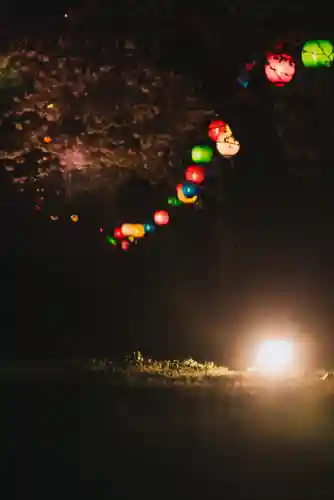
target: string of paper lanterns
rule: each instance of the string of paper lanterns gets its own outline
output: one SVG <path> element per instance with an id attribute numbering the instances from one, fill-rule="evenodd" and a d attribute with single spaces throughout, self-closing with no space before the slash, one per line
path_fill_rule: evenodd
<path id="1" fill-rule="evenodd" d="M 171 207 L 178 207 L 184 205 L 193 205 L 197 203 L 199 199 L 200 189 L 205 180 L 206 167 L 212 160 L 214 156 L 214 151 L 211 146 L 203 145 L 195 145 L 191 151 L 191 158 L 194 164 L 187 167 L 185 171 L 185 182 L 179 183 L 176 187 L 176 196 L 168 197 L 167 202 Z M 153 213 L 153 222 L 147 223 L 125 223 L 114 229 L 113 237 L 108 237 L 108 241 L 115 246 L 119 240 L 121 249 L 126 251 L 130 248 L 130 244 L 142 238 L 147 234 L 153 232 L 157 226 L 163 226 L 168 224 L 170 220 L 170 213 L 166 210 L 159 210 Z M 230 126 L 221 120 L 216 120 L 210 123 L 208 130 L 208 136 L 216 145 L 216 150 L 219 154 L 228 159 L 234 156 L 239 152 L 240 144 L 234 137 Z"/>
<path id="2" fill-rule="evenodd" d="M 205 165 L 211 162 L 213 157 L 213 149 L 209 146 L 196 145 L 192 148 L 191 155 L 192 161 L 196 164 L 187 167 L 185 173 L 186 182 L 178 184 L 176 188 L 176 197 L 168 198 L 168 204 L 174 207 L 184 205 L 191 205 L 197 203 L 199 198 L 199 186 L 205 181 Z M 276 50 L 267 54 L 264 69 L 265 75 L 268 81 L 277 87 L 282 87 L 293 80 L 296 72 L 296 63 L 291 55 Z M 216 145 L 216 151 L 226 159 L 232 158 L 240 151 L 240 143 L 234 137 L 230 126 L 221 120 L 216 120 L 209 124 L 208 136 Z M 304 67 L 329 67 L 334 61 L 334 49 L 332 43 L 327 40 L 306 41 L 301 52 L 301 59 Z M 124 224 L 119 228 L 115 228 L 114 237 L 123 241 L 128 236 L 133 236 L 132 242 L 136 241 L 136 238 L 143 238 L 146 233 L 154 231 L 153 226 L 150 231 L 145 231 L 145 224 Z M 251 72 L 256 65 L 256 60 L 246 65 L 237 81 L 246 89 L 248 86 Z M 167 211 L 160 211 L 154 213 L 153 217 L 154 223 L 158 226 L 168 224 L 170 217 Z M 130 246 L 130 240 L 126 248 L 122 244 L 122 248 L 127 250 Z M 132 228 L 131 232 L 125 231 L 129 226 Z M 136 236 L 136 227 L 139 232 Z"/>
<path id="3" fill-rule="evenodd" d="M 172 208 L 195 204 L 199 202 L 200 192 L 205 181 L 207 167 L 215 156 L 213 147 L 206 145 L 195 145 L 191 151 L 191 157 L 193 164 L 188 166 L 185 171 L 185 181 L 176 185 L 176 194 L 167 198 L 167 205 Z M 128 250 L 132 244 L 143 238 L 148 234 L 153 233 L 157 227 L 168 225 L 171 219 L 168 209 L 159 209 L 153 213 L 152 220 L 148 222 L 125 222 L 115 229 L 112 235 L 107 235 L 106 239 L 109 244 L 119 247 L 124 251 Z M 296 62 L 292 56 L 281 50 L 277 45 L 275 50 L 266 54 L 264 68 L 265 75 L 268 81 L 277 87 L 282 87 L 291 82 L 296 74 Z M 308 68 L 329 67 L 334 63 L 334 48 L 330 40 L 311 40 L 304 43 L 301 52 L 301 61 L 304 67 Z M 229 159 L 237 155 L 240 149 L 240 142 L 234 137 L 230 126 L 222 120 L 216 120 L 210 123 L 208 130 L 208 136 L 215 145 L 216 152 L 224 158 Z M 258 60 L 253 60 L 245 65 L 237 80 L 240 85 L 246 89 L 248 87 L 252 72 L 258 64 Z M 79 221 L 79 215 L 73 213 L 69 219 L 75 223 Z M 53 138 L 47 136 L 43 138 L 44 145 L 53 142 Z M 50 220 L 55 221 L 59 220 L 58 215 L 51 215 Z M 100 233 L 105 232 L 100 226 Z"/>

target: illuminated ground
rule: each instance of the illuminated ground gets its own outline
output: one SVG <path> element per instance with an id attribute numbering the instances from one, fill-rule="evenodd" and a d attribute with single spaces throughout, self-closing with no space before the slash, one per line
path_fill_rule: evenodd
<path id="1" fill-rule="evenodd" d="M 204 494 L 211 497 L 218 491 L 233 492 L 226 497 L 232 500 L 250 498 L 297 499 L 334 498 L 326 495 L 332 484 L 334 429 L 334 399 L 332 382 L 313 378 L 313 382 L 276 383 L 247 377 L 210 364 L 202 365 L 191 360 L 148 363 L 133 357 L 118 365 L 106 360 L 71 363 L 22 363 L 1 365 L 1 396 L 2 400 L 0 454 L 13 459 L 31 480 L 38 469 L 38 486 L 54 490 L 66 484 L 67 494 L 73 498 L 111 498 L 113 493 L 120 499 L 128 499 L 145 494 L 145 498 L 203 498 Z M 24 481 L 13 484 L 12 488 L 23 487 Z"/>

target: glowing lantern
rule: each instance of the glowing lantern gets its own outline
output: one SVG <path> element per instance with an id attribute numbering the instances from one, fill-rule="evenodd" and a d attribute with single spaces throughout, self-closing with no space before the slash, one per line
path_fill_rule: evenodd
<path id="1" fill-rule="evenodd" d="M 129 250 L 130 245 L 129 241 L 123 240 L 121 243 L 121 247 L 123 251 L 125 251 Z"/>
<path id="2" fill-rule="evenodd" d="M 313 41 L 309 41 L 305 43 L 302 49 L 301 58 L 304 66 L 309 67 L 330 67 L 334 59 L 334 49 L 332 43 L 328 40 L 315 40 Z"/>
<path id="3" fill-rule="evenodd" d="M 194 196 L 197 195 L 198 191 L 197 187 L 195 185 L 188 183 L 183 183 L 181 187 L 183 193 L 186 197 L 190 197 L 189 198 Z"/>
<path id="4" fill-rule="evenodd" d="M 145 234 L 144 224 L 132 224 L 126 223 L 121 226 L 121 230 L 123 237 L 125 236 L 129 237 L 142 238 Z"/>
<path id="5" fill-rule="evenodd" d="M 116 229 L 115 227 L 114 234 L 114 238 L 119 239 L 120 239 L 124 238 L 124 234 L 121 227 L 117 227 Z"/>
<path id="6" fill-rule="evenodd" d="M 230 158 L 238 153 L 240 149 L 240 143 L 232 136 L 233 137 L 225 138 L 217 142 L 217 150 L 222 156 L 226 158 Z"/>
<path id="7" fill-rule="evenodd" d="M 152 223 L 148 223 L 144 224 L 144 227 L 145 233 L 153 232 L 155 229 L 155 225 Z"/>
<path id="8" fill-rule="evenodd" d="M 210 147 L 206 146 L 194 146 L 192 149 L 191 156 L 192 154 L 192 160 L 196 163 L 209 163 L 212 159 L 213 154 L 213 150 Z"/>
<path id="9" fill-rule="evenodd" d="M 116 240 L 112 237 L 111 236 L 107 236 L 107 242 L 112 245 L 114 246 L 118 245 L 117 244 Z"/>
<path id="10" fill-rule="evenodd" d="M 180 201 L 185 204 L 191 204 L 195 203 L 198 199 L 198 196 L 196 195 L 192 197 L 186 197 L 183 192 L 183 188 L 182 184 L 179 184 L 177 187 L 177 196 Z"/>
<path id="11" fill-rule="evenodd" d="M 288 83 L 292 80 L 295 73 L 295 63 L 291 56 L 284 54 L 272 54 L 267 55 L 267 63 L 265 66 L 265 73 L 268 80 L 276 86 L 283 86 Z"/>
<path id="12" fill-rule="evenodd" d="M 232 135 L 231 129 L 230 129 L 229 125 L 222 121 L 218 120 L 212 122 L 209 126 L 209 130 L 208 134 L 210 138 L 211 139 L 216 142 L 217 141 L 220 134 L 226 134 L 226 136 L 228 136 Z"/>
<path id="13" fill-rule="evenodd" d="M 121 231 L 124 237 L 125 236 L 132 236 L 134 232 L 134 224 L 133 224 L 126 223 L 121 226 Z"/>
<path id="14" fill-rule="evenodd" d="M 70 217 L 73 223 L 74 221 L 75 223 L 78 222 L 79 218 L 79 216 L 75 214 L 74 214 Z"/>
<path id="15" fill-rule="evenodd" d="M 190 166 L 186 169 L 185 174 L 186 180 L 197 184 L 201 184 L 204 181 L 205 177 L 204 168 L 199 166 Z"/>
<path id="16" fill-rule="evenodd" d="M 136 238 L 140 238 L 144 237 L 145 233 L 144 225 L 140 224 L 134 224 L 133 227 L 133 234 L 130 236 L 134 236 Z"/>
<path id="17" fill-rule="evenodd" d="M 250 79 L 250 76 L 247 71 L 243 71 L 237 79 L 237 81 L 242 87 L 246 89 L 248 87 Z"/>
<path id="18" fill-rule="evenodd" d="M 237 79 L 237 81 L 242 87 L 247 88 L 249 84 L 250 80 L 250 72 L 252 71 L 256 64 L 256 62 L 254 59 L 253 61 L 246 63 L 241 73 Z"/>
<path id="19" fill-rule="evenodd" d="M 50 218 L 52 221 L 56 221 L 60 218 L 59 217 L 55 215 L 51 215 Z"/>
<path id="20" fill-rule="evenodd" d="M 44 142 L 48 144 L 52 142 L 52 138 L 48 136 L 45 136 L 43 139 Z"/>
<path id="21" fill-rule="evenodd" d="M 154 214 L 154 220 L 157 225 L 164 225 L 168 224 L 169 220 L 169 216 L 168 212 L 164 211 L 156 211 Z"/>
<path id="22" fill-rule="evenodd" d="M 177 207 L 177 206 L 181 206 L 182 204 L 182 203 L 177 197 L 173 196 L 174 197 L 169 197 L 168 199 L 168 203 L 169 205 Z"/>

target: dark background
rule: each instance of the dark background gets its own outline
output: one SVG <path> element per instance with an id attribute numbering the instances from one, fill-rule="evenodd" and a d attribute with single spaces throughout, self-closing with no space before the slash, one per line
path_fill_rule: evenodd
<path id="1" fill-rule="evenodd" d="M 8 7 L 2 18 L 2 37 L 34 36 L 56 36 L 60 29 L 90 37 L 134 37 L 156 64 L 180 70 L 198 84 L 222 118 L 233 125 L 233 131 L 241 144 L 240 154 L 236 157 L 233 168 L 222 162 L 224 173 L 216 182 L 224 201 L 208 195 L 203 210 L 178 212 L 170 226 L 147 238 L 127 254 L 116 253 L 86 226 L 69 224 L 58 229 L 33 217 L 11 197 L 9 188 L 3 188 L 1 223 L 3 228 L 1 295 L 2 320 L 0 339 L 0 356 L 4 358 L 54 358 L 66 356 L 115 356 L 136 349 L 157 357 L 176 357 L 190 355 L 196 358 L 213 358 L 220 362 L 234 362 L 255 330 L 270 322 L 293 323 L 306 341 L 315 342 L 319 363 L 331 362 L 333 315 L 332 311 L 333 253 L 333 176 L 331 158 L 323 157 L 316 176 L 306 180 L 287 171 L 283 149 L 275 129 L 275 117 L 272 111 L 273 95 L 261 76 L 255 77 L 250 86 L 251 100 L 245 100 L 236 80 L 243 63 L 255 52 L 263 53 L 279 39 L 330 38 L 329 19 L 322 13 L 308 12 L 300 3 L 247 1 L 216 5 L 170 2 L 113 2 L 87 10 L 91 14 L 79 18 L 74 10 L 69 23 L 64 24 L 65 5 Z M 117 223 L 125 212 L 136 211 L 141 205 L 140 198 L 149 195 L 146 209 L 151 212 L 159 206 L 160 193 L 137 184 L 129 187 L 128 198 L 138 202 L 124 203 L 111 221 Z M 198 136 L 204 138 L 207 132 L 203 129 Z M 296 166 L 300 172 L 305 167 L 301 164 Z"/>

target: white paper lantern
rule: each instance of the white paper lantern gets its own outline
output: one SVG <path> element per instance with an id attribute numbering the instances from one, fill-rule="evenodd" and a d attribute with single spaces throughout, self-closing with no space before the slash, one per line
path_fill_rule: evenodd
<path id="1" fill-rule="evenodd" d="M 231 137 L 223 137 L 218 140 L 216 144 L 217 144 L 217 151 L 225 158 L 230 158 L 234 156 L 239 152 L 240 148 L 240 143 L 233 136 Z"/>

